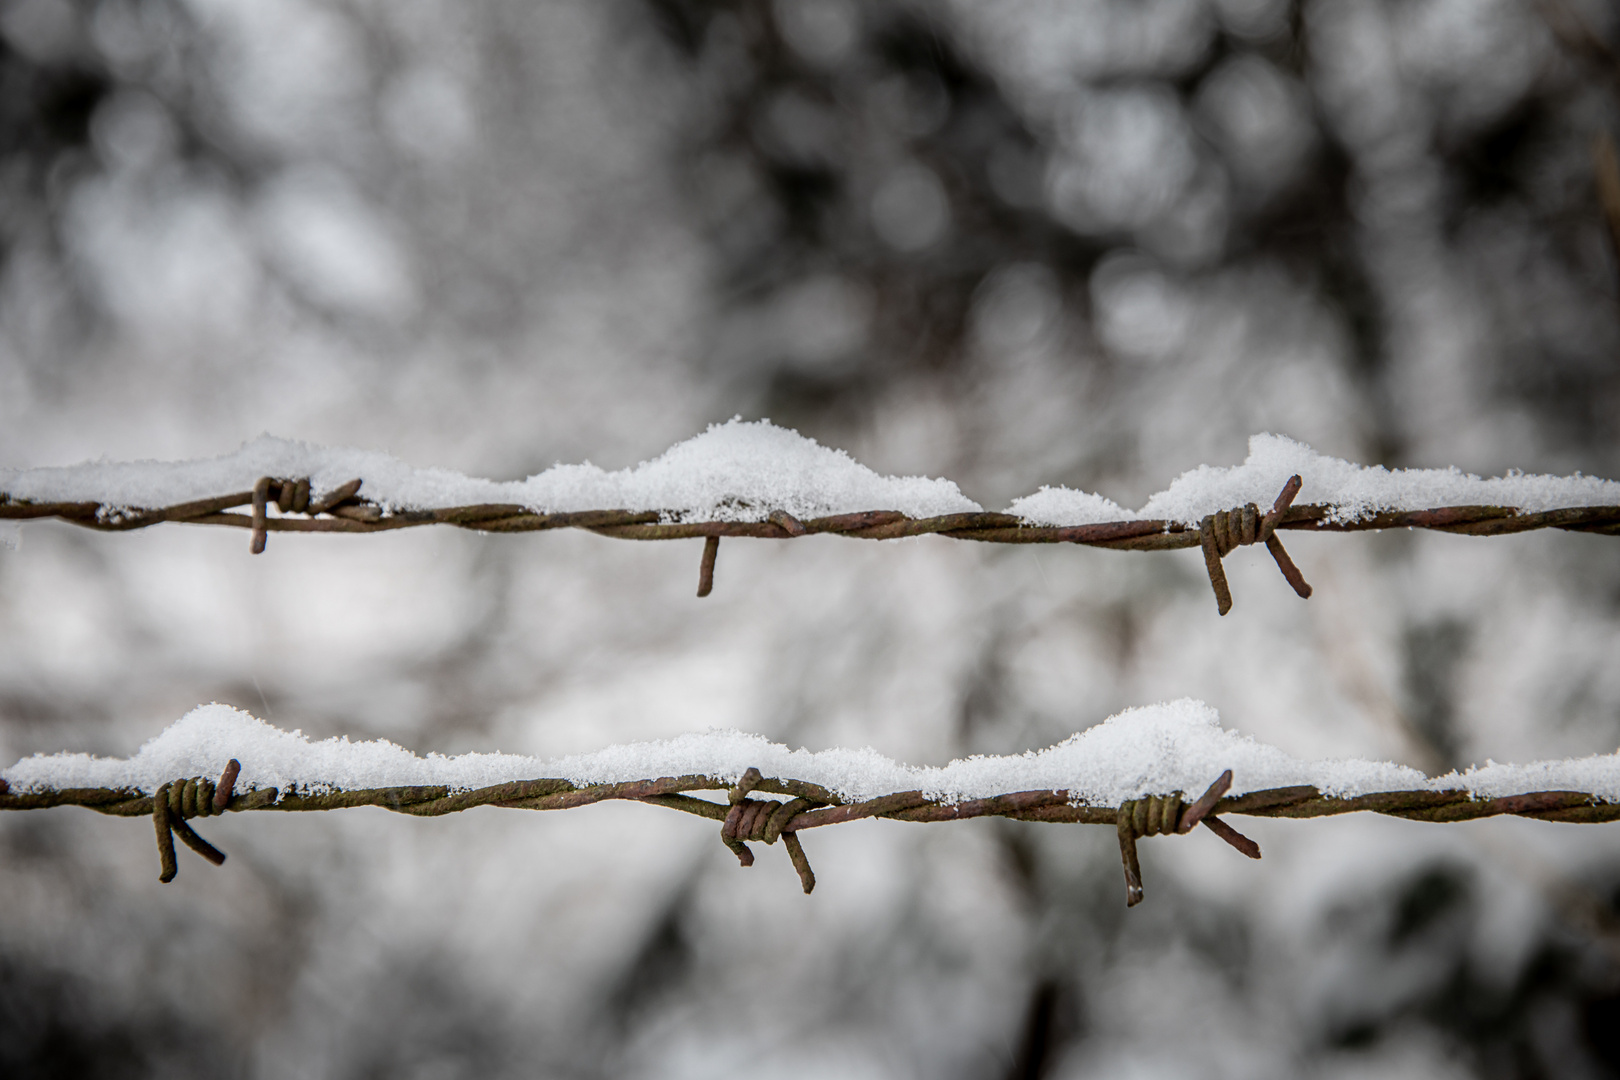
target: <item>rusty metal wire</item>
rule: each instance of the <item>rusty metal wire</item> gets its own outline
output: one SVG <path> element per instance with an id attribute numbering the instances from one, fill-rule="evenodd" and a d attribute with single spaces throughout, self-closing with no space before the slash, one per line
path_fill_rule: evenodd
<path id="1" fill-rule="evenodd" d="M 722 842 L 748 867 L 754 862 L 748 843 L 783 844 L 807 894 L 816 882 L 798 835 L 806 829 L 868 818 L 929 822 L 992 816 L 1035 821 L 1112 825 L 1117 830 L 1130 907 L 1143 898 L 1137 841 L 1148 836 L 1185 834 L 1202 823 L 1241 853 L 1259 859 L 1259 846 L 1223 821 L 1221 815 L 1311 817 L 1365 811 L 1427 821 L 1457 821 L 1506 814 L 1572 823 L 1620 820 L 1620 807 L 1575 791 L 1536 792 L 1496 799 L 1477 799 L 1465 791 L 1403 791 L 1334 799 L 1311 787 L 1282 788 L 1229 797 L 1230 770 L 1190 805 L 1181 792 L 1151 795 L 1113 807 L 1077 804 L 1066 791 L 1024 791 L 956 803 L 910 791 L 850 804 L 818 785 L 747 771 L 736 784 L 696 775 L 580 787 L 560 778 L 519 781 L 461 793 L 430 786 L 280 794 L 274 788 L 235 792 L 239 764 L 233 760 L 217 783 L 204 778 L 176 779 L 149 795 L 134 790 L 80 789 L 11 793 L 0 780 L 0 810 L 75 805 L 118 816 L 152 816 L 164 883 L 177 874 L 174 836 L 217 866 L 226 858 L 186 823 L 193 818 L 247 810 L 322 810 L 368 805 L 420 816 L 435 816 L 487 805 L 551 811 L 615 799 L 650 803 L 720 821 Z M 118 532 L 168 521 L 249 528 L 253 554 L 264 552 L 269 531 L 368 533 L 436 523 L 496 533 L 580 527 L 606 536 L 645 540 L 705 538 L 698 596 L 710 595 L 721 537 L 788 539 L 819 533 L 880 540 L 923 535 L 996 543 L 1068 543 L 1133 550 L 1168 550 L 1200 546 L 1221 615 L 1233 605 L 1222 559 L 1240 546 L 1263 543 L 1301 598 L 1312 590 L 1276 535 L 1282 529 L 1337 531 L 1419 528 L 1476 535 L 1496 535 L 1550 528 L 1620 535 L 1620 507 L 1574 507 L 1529 514 L 1494 506 L 1459 506 L 1378 514 L 1342 521 L 1325 505 L 1293 505 L 1303 482 L 1295 475 L 1263 515 L 1254 503 L 1206 516 L 1196 529 L 1165 520 L 1127 521 L 1065 527 L 1028 525 L 1013 515 L 980 512 L 918 519 L 884 509 L 801 520 L 777 509 L 761 522 L 685 521 L 670 513 L 612 510 L 543 514 L 516 505 L 490 504 L 421 511 L 399 511 L 365 499 L 360 478 L 317 497 L 307 478 L 261 478 L 251 490 L 159 509 L 112 507 L 97 503 L 31 503 L 0 494 L 0 519 L 56 518 L 84 527 Z M 695 791 L 727 791 L 726 804 L 696 797 Z M 784 800 L 751 798 L 757 792 L 786 796 Z M 250 514 L 227 512 L 247 504 Z"/>
<path id="2" fill-rule="evenodd" d="M 190 818 L 242 811 L 318 811 L 369 805 L 416 816 L 438 816 L 484 806 L 545 810 L 570 809 L 608 800 L 628 800 L 661 806 L 721 822 L 721 841 L 748 867 L 755 861 L 747 842 L 784 843 L 806 894 L 816 883 L 798 835 L 805 830 L 869 818 L 916 822 L 941 822 L 993 816 L 1026 821 L 1107 825 L 1117 830 L 1130 907 L 1144 897 L 1136 842 L 1155 835 L 1184 835 L 1201 823 L 1249 858 L 1260 859 L 1260 847 L 1222 820 L 1227 815 L 1302 818 L 1369 812 L 1428 822 L 1455 822 L 1504 815 L 1560 822 L 1596 823 L 1620 820 L 1620 803 L 1603 802 L 1588 793 L 1568 791 L 1532 792 L 1492 799 L 1477 798 L 1465 791 L 1397 791 L 1339 798 L 1305 785 L 1227 795 L 1234 777 L 1228 769 L 1195 802 L 1187 803 L 1182 792 L 1146 796 L 1115 807 L 1078 804 L 1065 790 L 1033 790 L 954 802 L 914 790 L 851 803 L 822 786 L 790 778 L 768 777 L 751 768 L 735 783 L 699 774 L 579 787 L 562 778 L 515 781 L 469 791 L 427 786 L 280 793 L 274 788 L 235 791 L 240 765 L 233 759 L 216 784 L 203 777 L 174 780 L 151 795 L 128 789 L 66 789 L 10 793 L 0 779 L 0 810 L 29 810 L 74 804 L 117 817 L 151 816 L 156 832 L 163 883 L 176 876 L 174 835 L 217 866 L 226 858 L 185 823 Z M 726 791 L 726 803 L 699 798 L 691 792 Z M 754 793 L 778 795 L 785 799 L 755 799 Z"/>
<path id="3" fill-rule="evenodd" d="M 488 532 L 524 532 L 576 527 L 611 537 L 639 540 L 705 539 L 698 596 L 712 591 L 716 558 L 721 537 L 788 539 L 820 534 L 879 540 L 926 535 L 1002 544 L 1070 543 L 1096 547 L 1145 551 L 1202 547 L 1219 610 L 1224 616 L 1232 604 L 1221 560 L 1238 546 L 1263 542 L 1296 592 L 1308 598 L 1311 589 L 1275 534 L 1286 529 L 1342 532 L 1410 528 L 1486 536 L 1550 528 L 1620 535 L 1620 506 L 1574 507 L 1529 513 L 1498 506 L 1471 505 L 1375 514 L 1355 520 L 1342 520 L 1326 505 L 1292 505 L 1302 486 L 1296 475 L 1263 516 L 1254 504 L 1207 516 L 1196 529 L 1168 520 L 1135 520 L 1062 527 L 1030 525 L 1012 514 L 980 512 L 915 519 L 897 511 L 876 510 L 799 520 L 784 511 L 772 511 L 764 522 L 687 521 L 670 512 L 616 510 L 540 513 L 516 504 L 484 504 L 426 510 L 399 510 L 370 501 L 361 494 L 361 478 L 317 497 L 307 478 L 260 478 L 253 489 L 153 510 L 89 502 L 28 502 L 0 493 L 0 520 L 53 518 L 100 531 L 126 531 L 168 522 L 230 526 L 252 530 L 251 551 L 262 554 L 270 531 L 366 533 L 437 524 Z M 249 514 L 229 512 L 240 506 L 250 506 Z"/>

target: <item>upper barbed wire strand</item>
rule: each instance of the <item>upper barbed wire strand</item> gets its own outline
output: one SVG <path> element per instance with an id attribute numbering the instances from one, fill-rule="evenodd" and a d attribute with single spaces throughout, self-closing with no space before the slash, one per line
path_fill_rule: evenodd
<path id="1" fill-rule="evenodd" d="M 574 527 L 621 539 L 646 540 L 705 539 L 698 596 L 711 592 L 720 537 L 787 539 L 820 534 L 879 540 L 928 535 L 1001 544 L 1065 543 L 1124 550 L 1171 550 L 1202 546 L 1219 613 L 1226 614 L 1232 602 L 1220 561 L 1240 544 L 1264 543 L 1295 592 L 1308 598 L 1311 589 L 1274 534 L 1283 529 L 1341 532 L 1412 528 L 1485 536 L 1549 529 L 1620 535 L 1620 506 L 1579 506 L 1524 513 L 1508 506 L 1468 505 L 1345 516 L 1334 505 L 1293 505 L 1303 482 L 1297 474 L 1288 481 L 1271 510 L 1262 517 L 1253 503 L 1209 515 L 1197 526 L 1164 519 L 1129 520 L 1070 526 L 1034 525 L 1015 515 L 984 511 L 917 518 L 893 510 L 870 510 L 800 520 L 778 509 L 761 521 L 679 521 L 676 512 L 611 509 L 544 513 L 516 504 L 480 504 L 425 510 L 396 510 L 370 501 L 360 494 L 364 480 L 354 479 L 317 499 L 307 478 L 262 477 L 252 489 L 151 510 L 92 502 L 19 502 L 0 492 L 0 519 L 22 520 L 52 518 L 100 531 L 125 531 L 170 522 L 249 528 L 255 555 L 264 551 L 269 531 L 367 533 L 438 524 L 486 532 L 526 532 Z M 252 510 L 247 514 L 228 512 L 245 504 Z M 269 516 L 272 503 L 283 516 Z"/>

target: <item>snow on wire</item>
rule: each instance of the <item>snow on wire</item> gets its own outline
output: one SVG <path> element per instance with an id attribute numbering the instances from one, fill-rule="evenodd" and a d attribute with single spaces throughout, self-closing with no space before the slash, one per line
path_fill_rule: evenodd
<path id="1" fill-rule="evenodd" d="M 1620 534 L 1620 482 L 1584 476 L 1509 475 L 1484 479 L 1455 470 L 1369 468 L 1322 455 L 1284 436 L 1256 435 L 1243 465 L 1190 470 L 1133 512 L 1098 494 L 1046 486 L 997 512 L 987 512 L 946 479 L 880 476 L 843 453 L 777 426 L 733 419 L 632 468 L 609 472 L 589 464 L 559 465 L 521 481 L 480 481 L 445 469 L 418 469 L 380 452 L 324 447 L 263 436 L 220 458 L 184 462 L 90 463 L 65 467 L 0 470 L 0 526 L 51 516 L 89 528 L 118 531 L 173 521 L 249 528 L 254 553 L 263 552 L 269 531 L 368 533 L 437 523 L 496 533 L 575 527 L 626 539 L 705 538 L 698 595 L 709 594 L 720 537 L 794 538 L 819 532 L 874 540 L 929 535 L 998 543 L 1074 543 L 1111 548 L 1162 550 L 1201 546 L 1221 614 L 1232 606 L 1220 560 L 1240 544 L 1264 543 L 1300 596 L 1311 592 L 1274 533 L 1288 528 L 1342 531 L 1416 527 L 1484 536 L 1546 528 Z"/>
<path id="2" fill-rule="evenodd" d="M 66 754 L 28 758 L 0 774 L 0 810 L 79 805 L 117 816 L 152 815 L 165 882 L 176 875 L 174 835 L 216 864 L 225 858 L 186 824 L 192 818 L 245 810 L 319 810 L 366 805 L 427 817 L 484 805 L 558 810 L 615 798 L 650 803 L 721 821 L 722 839 L 746 866 L 754 860 L 747 841 L 784 842 L 807 893 L 815 882 L 797 834 L 807 829 L 870 817 L 929 822 L 980 817 L 1113 825 L 1118 833 L 1130 905 L 1142 899 L 1137 839 L 1207 826 L 1240 851 L 1258 859 L 1259 847 L 1222 820 L 1227 815 L 1310 817 L 1366 810 L 1433 822 L 1506 814 L 1577 823 L 1620 820 L 1620 757 L 1480 768 L 1436 778 L 1386 763 L 1346 761 L 1305 763 L 1222 729 L 1212 710 L 1190 701 L 1123 713 L 1048 750 L 1009 758 L 975 757 L 933 770 L 901 766 L 870 751 L 796 751 L 733 731 L 695 735 L 550 762 L 508 755 L 417 756 L 390 743 L 311 742 L 220 705 L 198 709 L 125 761 Z M 705 538 L 698 595 L 709 594 L 720 537 L 793 538 L 820 532 L 875 540 L 927 535 L 1000 543 L 1071 543 L 1146 551 L 1201 546 L 1221 615 L 1232 606 L 1221 560 L 1238 545 L 1264 543 L 1301 597 L 1312 591 L 1276 536 L 1280 529 L 1355 530 L 1417 527 L 1484 536 L 1546 528 L 1620 534 L 1620 483 L 1578 475 L 1478 478 L 1458 471 L 1367 468 L 1324 456 L 1283 436 L 1257 435 L 1243 465 L 1188 471 L 1134 513 L 1099 495 L 1049 486 L 988 513 L 944 479 L 882 477 L 840 452 L 765 422 L 732 420 L 633 468 L 609 473 L 590 464 L 559 465 L 520 482 L 477 481 L 447 470 L 416 469 L 384 454 L 262 437 L 219 459 L 172 463 L 110 463 L 0 471 L 0 525 L 51 517 L 109 532 L 176 522 L 248 527 L 257 554 L 272 531 L 371 532 L 438 523 L 496 533 L 574 527 L 627 539 Z M 725 804 L 690 794 L 726 790 Z"/>
<path id="3" fill-rule="evenodd" d="M 1299 818 L 1367 811 L 1443 823 L 1506 814 L 1570 823 L 1620 820 L 1620 754 L 1513 765 L 1493 763 L 1432 778 L 1407 766 L 1356 759 L 1305 761 L 1222 727 L 1214 710 L 1199 701 L 1183 700 L 1122 712 L 1047 749 L 1008 756 L 974 756 L 939 767 L 904 766 L 870 749 L 804 750 L 734 731 L 709 731 L 550 760 L 499 753 L 419 756 L 386 740 L 353 742 L 343 737 L 314 742 L 221 704 L 198 707 L 124 760 L 69 752 L 28 757 L 0 772 L 0 810 L 75 805 L 118 816 L 152 816 L 165 883 L 177 873 L 173 835 L 217 865 L 226 858 L 186 824 L 189 819 L 247 810 L 300 811 L 372 806 L 418 816 L 435 816 L 486 806 L 543 810 L 572 808 L 611 799 L 649 803 L 722 822 L 722 839 L 746 867 L 754 859 L 745 842 L 783 842 L 808 894 L 815 880 L 797 835 L 808 829 L 869 818 L 935 822 L 993 816 L 1036 821 L 1112 825 L 1118 834 L 1130 906 L 1143 898 L 1136 843 L 1141 837 L 1187 833 L 1202 823 L 1242 853 L 1259 859 L 1259 847 L 1222 819 L 1236 814 Z M 723 804 L 691 793 L 726 791 Z"/>

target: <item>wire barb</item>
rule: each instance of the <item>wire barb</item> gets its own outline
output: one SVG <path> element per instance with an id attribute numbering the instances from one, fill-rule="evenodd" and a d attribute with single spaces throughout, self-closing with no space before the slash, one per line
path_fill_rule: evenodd
<path id="1" fill-rule="evenodd" d="M 712 593 L 715 567 L 720 540 L 718 536 L 711 535 L 706 538 L 705 545 L 700 565 L 700 579 L 696 596 L 703 599 Z"/>
<path id="2" fill-rule="evenodd" d="M 160 883 L 168 884 L 178 874 L 173 839 L 176 835 L 191 849 L 216 866 L 226 862 L 226 855 L 197 834 L 187 823 L 188 818 L 221 815 L 232 805 L 235 782 L 241 770 L 240 762 L 233 758 L 227 763 L 217 784 L 205 778 L 193 778 L 164 783 L 153 796 L 151 809 L 160 857 Z"/>
<path id="3" fill-rule="evenodd" d="M 1253 858 L 1260 858 L 1258 846 L 1210 814 L 1233 784 L 1233 772 L 1229 769 L 1224 771 L 1199 799 L 1190 805 L 1185 804 L 1182 791 L 1124 801 L 1117 810 L 1115 819 L 1127 890 L 1127 907 L 1133 907 L 1144 899 L 1137 843 L 1139 838 L 1157 835 L 1185 835 L 1201 822 L 1239 850 Z"/>
<path id="4" fill-rule="evenodd" d="M 738 858 L 744 868 L 753 866 L 754 858 L 752 852 L 738 837 L 738 826 L 748 801 L 747 796 L 763 779 L 758 769 L 750 767 L 731 788 L 728 795 L 731 808 L 722 826 L 721 836 L 724 843 Z"/>
<path id="5" fill-rule="evenodd" d="M 1230 788 L 1233 781 L 1233 772 L 1229 769 L 1224 771 L 1199 799 L 1185 809 L 1181 815 L 1175 831 L 1180 834 L 1187 834 L 1208 815 Z"/>
<path id="6" fill-rule="evenodd" d="M 255 555 L 262 554 L 266 548 L 267 538 L 267 505 L 273 480 L 269 477 L 261 477 L 253 488 L 251 510 L 252 536 L 250 546 L 250 552 Z"/>
<path id="7" fill-rule="evenodd" d="M 237 759 L 231 758 L 223 770 L 220 780 L 216 786 L 212 801 L 213 812 L 217 815 L 229 808 L 234 792 L 235 782 L 240 773 L 241 765 Z"/>
<path id="8" fill-rule="evenodd" d="M 1274 533 L 1302 487 L 1302 477 L 1294 474 L 1285 485 L 1269 511 L 1262 518 L 1256 504 L 1250 503 L 1244 506 L 1207 515 L 1200 524 L 1199 537 L 1210 582 L 1216 597 L 1219 615 L 1225 616 L 1232 608 L 1232 599 L 1222 560 L 1239 546 L 1264 543 L 1287 581 L 1302 598 L 1308 598 L 1312 591 Z"/>
<path id="9" fill-rule="evenodd" d="M 1221 775 L 1199 799 L 1182 814 L 1177 832 L 1185 834 L 1201 823 L 1243 854 L 1253 859 L 1262 858 L 1257 844 L 1211 813 L 1231 787 L 1233 780 L 1232 770 L 1227 769 Z"/>
<path id="10" fill-rule="evenodd" d="M 807 895 L 812 893 L 816 883 L 816 878 L 796 833 L 784 832 L 782 838 L 793 865 L 800 879 L 803 893 Z"/>
<path id="11" fill-rule="evenodd" d="M 754 857 L 744 840 L 774 844 L 778 838 L 783 840 L 806 895 L 814 889 L 815 878 L 796 833 L 785 828 L 801 813 L 824 804 L 816 800 L 799 796 L 786 801 L 752 799 L 747 796 L 765 781 L 757 768 L 749 767 L 728 792 L 730 807 L 722 825 L 721 835 L 724 843 L 738 858 L 743 867 L 753 866 Z"/>
<path id="12" fill-rule="evenodd" d="M 1259 846 L 1251 839 L 1245 836 L 1217 817 L 1210 816 L 1201 822 L 1230 845 L 1251 859 L 1259 860 L 1262 856 Z"/>
<path id="13" fill-rule="evenodd" d="M 351 499 L 356 497 L 362 485 L 362 480 L 358 478 L 349 481 L 325 495 L 319 500 L 311 503 L 307 512 L 311 517 L 330 512 L 337 507 Z"/>
<path id="14" fill-rule="evenodd" d="M 372 506 L 348 506 L 362 485 L 362 480 L 355 478 L 317 500 L 313 500 L 312 481 L 308 478 L 285 479 L 262 476 L 256 483 L 251 494 L 251 512 L 249 523 L 252 530 L 251 553 L 260 554 L 265 550 L 268 530 L 288 527 L 284 517 L 295 514 L 307 515 L 312 519 L 322 514 L 346 515 L 355 513 L 360 521 L 373 522 L 380 520 L 382 511 Z M 205 512 L 190 519 L 216 522 L 221 515 L 210 500 L 201 505 Z M 272 522 L 268 515 L 268 506 L 273 501 L 283 517 Z M 160 517 L 169 520 L 172 515 L 165 511 Z"/>
<path id="15" fill-rule="evenodd" d="M 1182 793 L 1176 792 L 1166 796 L 1153 795 L 1134 800 L 1125 800 L 1117 810 L 1116 825 L 1121 852 L 1127 891 L 1127 907 L 1132 907 L 1141 902 L 1144 897 L 1136 840 L 1140 837 L 1175 833 L 1180 819 L 1183 799 Z"/>
<path id="16" fill-rule="evenodd" d="M 160 883 L 166 884 L 172 881 L 178 872 L 169 812 L 169 796 L 171 784 L 160 785 L 152 800 L 152 815 L 160 861 Z"/>

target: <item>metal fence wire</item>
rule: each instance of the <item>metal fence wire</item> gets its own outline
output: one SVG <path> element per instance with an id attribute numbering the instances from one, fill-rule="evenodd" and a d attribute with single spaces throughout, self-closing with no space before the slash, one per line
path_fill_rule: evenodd
<path id="1" fill-rule="evenodd" d="M 217 782 L 207 778 L 175 779 L 150 795 L 131 789 L 82 788 L 11 792 L 0 779 L 0 809 L 24 810 L 73 805 L 121 817 L 152 817 L 164 883 L 177 875 L 174 836 L 217 866 L 226 856 L 194 832 L 188 820 L 242 811 L 320 811 L 369 805 L 424 818 L 489 806 L 538 810 L 571 809 L 608 800 L 626 800 L 659 806 L 722 822 L 720 838 L 746 868 L 755 860 L 746 842 L 784 843 L 806 894 L 816 881 L 797 835 L 805 830 L 870 818 L 912 822 L 945 822 L 992 816 L 1024 821 L 1109 825 L 1117 829 L 1130 907 L 1144 898 L 1136 842 L 1155 835 L 1184 835 L 1202 824 L 1249 858 L 1261 858 L 1259 846 L 1223 820 L 1226 815 L 1309 818 L 1367 811 L 1419 821 L 1456 822 L 1504 814 L 1560 822 L 1593 823 L 1620 820 L 1620 804 L 1603 802 L 1584 792 L 1546 791 L 1483 800 L 1466 791 L 1409 790 L 1333 798 L 1310 786 L 1283 787 L 1228 796 L 1234 775 L 1227 769 L 1194 801 L 1181 792 L 1142 797 L 1113 806 L 1078 804 L 1067 790 L 1030 790 L 956 802 L 915 790 L 850 803 L 821 785 L 747 770 L 737 782 L 697 774 L 581 787 L 561 778 L 513 781 L 465 792 L 438 785 L 282 793 L 273 787 L 236 791 L 239 763 L 233 758 Z M 690 793 L 726 791 L 724 804 Z M 755 799 L 754 794 L 779 795 L 782 799 Z"/>
<path id="2" fill-rule="evenodd" d="M 1260 859 L 1260 847 L 1222 819 L 1232 815 L 1308 818 L 1366 811 L 1415 820 L 1449 823 L 1505 814 L 1558 822 L 1599 823 L 1620 819 L 1620 805 L 1577 791 L 1540 791 L 1484 800 L 1467 791 L 1409 790 L 1336 798 L 1307 785 L 1228 795 L 1234 775 L 1227 769 L 1194 801 L 1181 792 L 1149 795 L 1114 806 L 1087 805 L 1064 790 L 1031 790 L 957 802 L 914 790 L 851 803 L 819 784 L 747 770 L 737 781 L 696 774 L 581 787 L 561 778 L 515 781 L 469 791 L 429 786 L 283 792 L 271 787 L 236 791 L 239 763 L 233 759 L 219 778 L 177 778 L 150 794 L 130 789 L 82 788 L 11 792 L 0 779 L 0 809 L 21 811 L 73 804 L 115 816 L 152 817 L 164 883 L 177 875 L 174 836 L 217 866 L 226 857 L 187 824 L 192 819 L 242 811 L 312 811 L 369 805 L 416 816 L 436 816 L 487 806 L 541 810 L 568 809 L 614 799 L 653 804 L 721 822 L 721 839 L 746 868 L 755 860 L 748 843 L 783 844 L 807 894 L 816 882 L 798 834 L 809 829 L 869 818 L 936 823 L 990 816 L 1026 821 L 1110 825 L 1117 831 L 1130 907 L 1144 898 L 1136 843 L 1143 837 L 1186 834 L 1202 823 L 1247 857 Z M 670 512 L 613 510 L 542 514 L 520 505 L 484 504 L 428 510 L 397 510 L 366 499 L 361 478 L 315 497 L 308 478 L 263 477 L 249 490 L 152 510 L 87 502 L 26 502 L 0 494 L 0 519 L 55 518 L 88 528 L 117 532 L 169 522 L 231 526 L 251 529 L 251 552 L 263 553 L 270 531 L 371 533 L 438 523 L 493 533 L 575 528 L 637 541 L 704 537 L 698 596 L 710 594 L 721 537 L 791 539 L 818 533 L 877 540 L 926 535 L 993 543 L 1063 543 L 1141 551 L 1200 547 L 1221 615 L 1233 605 L 1221 560 L 1239 546 L 1264 543 L 1295 592 L 1309 598 L 1311 589 L 1276 535 L 1287 529 L 1344 532 L 1412 527 L 1487 537 L 1549 528 L 1620 535 L 1620 506 L 1582 506 L 1528 513 L 1501 506 L 1458 506 L 1380 513 L 1345 521 L 1324 505 L 1294 505 L 1303 483 L 1296 474 L 1265 513 L 1252 503 L 1206 516 L 1196 528 L 1165 520 L 1135 520 L 1062 527 L 1030 525 L 1013 515 L 983 512 L 916 518 L 885 509 L 800 520 L 778 509 L 761 521 L 685 521 Z M 726 791 L 723 804 L 691 793 Z"/>
<path id="3" fill-rule="evenodd" d="M 1206 516 L 1196 528 L 1175 521 L 1147 519 L 1064 526 L 1031 525 L 1013 514 L 978 512 L 915 518 L 893 510 L 873 510 L 800 520 L 777 508 L 760 521 L 686 521 L 672 511 L 593 510 L 545 514 L 517 504 L 481 504 L 425 510 L 391 508 L 362 495 L 363 479 L 354 479 L 319 497 L 313 494 L 309 478 L 261 477 L 252 489 L 161 508 L 136 508 L 93 502 L 35 502 L 15 500 L 0 491 L 0 520 L 56 519 L 100 531 L 125 531 L 170 522 L 238 527 L 251 530 L 251 552 L 263 553 L 270 532 L 367 533 L 438 524 L 486 532 L 529 532 L 575 527 L 610 537 L 638 540 L 705 539 L 697 596 L 710 594 L 721 537 L 792 539 L 820 533 L 875 540 L 931 535 L 998 544 L 1068 543 L 1111 549 L 1152 551 L 1202 547 L 1208 574 L 1222 616 L 1233 606 L 1221 560 L 1239 545 L 1264 544 L 1297 594 L 1308 598 L 1312 590 L 1276 535 L 1282 529 L 1342 532 L 1418 528 L 1486 537 L 1547 528 L 1620 535 L 1620 506 L 1580 506 L 1525 513 L 1511 507 L 1475 505 L 1383 512 L 1345 519 L 1330 505 L 1294 505 L 1303 483 L 1297 474 L 1288 481 L 1269 510 L 1262 513 L 1254 503 Z M 246 505 L 250 513 L 231 512 Z"/>

